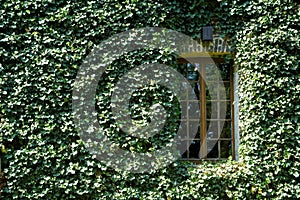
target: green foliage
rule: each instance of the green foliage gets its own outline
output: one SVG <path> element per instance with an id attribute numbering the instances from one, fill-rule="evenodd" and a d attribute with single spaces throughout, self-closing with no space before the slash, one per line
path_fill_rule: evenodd
<path id="1" fill-rule="evenodd" d="M 214 1 L 190 0 L 152 1 L 140 0 L 124 1 L 50 1 L 39 0 L 35 1 L 5 1 L 0 4 L 0 118 L 0 140 L 3 146 L 1 156 L 7 183 L 2 193 L 4 199 L 181 199 L 300 199 L 300 185 L 298 181 L 300 170 L 300 144 L 300 121 L 299 26 L 300 7 L 292 1 L 264 0 L 246 1 L 242 0 Z M 135 28 L 150 26 L 169 28 L 199 38 L 200 30 L 203 25 L 215 25 L 218 31 L 228 35 L 235 46 L 235 64 L 239 67 L 240 125 L 241 131 L 240 160 L 214 164 L 205 162 L 198 165 L 178 161 L 168 167 L 151 174 L 130 174 L 118 172 L 105 166 L 86 151 L 83 143 L 77 135 L 72 115 L 72 90 L 75 77 L 81 63 L 94 46 L 116 33 Z M 151 144 L 125 141 L 123 145 L 129 145 L 136 151 L 143 151 L 163 145 L 168 138 L 163 135 Z M 139 63 L 147 57 L 129 57 L 127 63 L 117 62 L 111 66 L 114 70 L 105 78 L 113 77 L 113 73 L 121 74 L 126 72 L 126 66 Z M 174 59 L 153 51 L 153 57 L 147 58 L 174 65 Z M 177 108 L 169 105 L 177 104 L 171 99 L 163 99 L 172 114 L 177 114 Z M 107 102 L 103 96 L 99 95 L 97 101 L 100 115 Z M 110 90 L 100 82 L 98 89 L 108 95 Z M 140 109 L 133 113 L 142 121 L 147 119 L 147 115 L 140 115 Z M 146 99 L 149 94 L 146 88 L 138 92 Z M 111 125 L 109 115 L 103 115 L 105 124 Z M 155 86 L 156 90 L 171 96 L 169 92 Z M 164 95 L 155 97 L 157 102 L 161 102 Z M 171 116 L 169 123 L 174 123 Z M 133 108 L 136 102 L 132 99 Z"/>

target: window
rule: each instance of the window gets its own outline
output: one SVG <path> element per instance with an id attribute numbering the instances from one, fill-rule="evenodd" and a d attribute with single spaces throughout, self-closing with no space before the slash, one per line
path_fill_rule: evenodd
<path id="1" fill-rule="evenodd" d="M 197 57 L 188 60 L 194 62 L 188 63 L 185 59 L 180 59 L 181 71 L 189 81 L 192 86 L 197 97 L 197 100 L 182 100 L 187 110 L 194 109 L 196 103 L 199 105 L 200 111 L 200 122 L 195 137 L 189 135 L 188 127 L 180 127 L 182 128 L 186 128 L 186 137 L 182 142 L 191 143 L 188 149 L 182 156 L 182 160 L 191 160 L 195 161 L 206 160 L 217 160 L 228 159 L 228 157 L 236 158 L 235 151 L 235 140 L 234 129 L 235 125 L 234 120 L 234 106 L 233 102 L 234 96 L 234 85 L 233 68 L 230 63 L 225 63 L 224 58 L 214 58 L 212 63 L 212 58 Z M 182 115 L 181 120 L 187 124 L 195 119 L 192 117 Z M 182 91 L 188 88 L 186 87 L 182 87 Z M 220 74 L 218 76 L 218 73 L 216 69 L 219 69 Z"/>

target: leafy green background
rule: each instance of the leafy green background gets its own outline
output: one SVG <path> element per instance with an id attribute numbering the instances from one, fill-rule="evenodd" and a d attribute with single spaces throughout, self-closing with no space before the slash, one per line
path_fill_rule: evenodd
<path id="1" fill-rule="evenodd" d="M 7 183 L 2 192 L 3 199 L 172 199 L 283 199 L 300 198 L 299 170 L 300 146 L 300 125 L 299 25 L 299 6 L 296 1 L 262 0 L 247 1 L 243 0 L 212 1 L 192 0 L 148 1 L 144 0 L 118 1 L 114 0 L 100 1 L 58 1 L 44 0 L 28 1 L 12 0 L 0 2 L 0 111 L 1 121 L 0 128 L 2 148 L 1 158 Z M 206 162 L 196 166 L 192 164 L 178 161 L 166 168 L 151 174 L 130 174 L 118 172 L 103 165 L 88 153 L 77 134 L 72 116 L 72 88 L 79 66 L 95 45 L 117 33 L 134 28 L 149 26 L 168 28 L 184 33 L 194 38 L 200 38 L 201 26 L 212 25 L 232 42 L 235 48 L 234 60 L 239 73 L 240 121 L 240 160 L 214 164 Z M 162 63 L 172 63 L 172 59 L 159 57 Z M 132 57 L 130 62 L 140 62 Z M 122 65 L 116 68 L 122 71 Z"/>

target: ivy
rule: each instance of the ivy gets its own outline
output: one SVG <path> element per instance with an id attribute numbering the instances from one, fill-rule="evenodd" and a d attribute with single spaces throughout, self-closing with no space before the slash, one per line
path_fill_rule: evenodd
<path id="1" fill-rule="evenodd" d="M 212 1 L 196 0 L 181 1 L 177 0 L 163 1 L 132 0 L 128 1 L 109 0 L 105 1 L 46 1 L 42 0 L 30 1 L 2 1 L 0 5 L 0 124 L 1 159 L 4 176 L 1 171 L 2 199 L 196 199 L 300 199 L 299 168 L 300 115 L 299 32 L 299 19 L 300 11 L 296 1 L 262 0 L 247 1 L 243 0 Z M 201 26 L 214 25 L 216 31 L 224 35 L 234 47 L 234 60 L 239 72 L 240 124 L 240 160 L 215 163 L 204 162 L 196 166 L 191 163 L 178 161 L 165 168 L 152 173 L 134 174 L 116 171 L 104 165 L 86 150 L 83 141 L 78 137 L 72 114 L 72 89 L 77 72 L 84 59 L 97 44 L 113 35 L 128 30 L 147 26 L 169 28 L 186 34 L 194 38 L 200 38 Z M 178 125 L 173 119 L 178 115 L 178 104 L 172 97 L 172 93 L 164 88 L 155 85 L 141 89 L 135 94 L 143 97 L 142 103 L 135 99 L 131 99 L 133 117 L 140 120 L 141 124 L 146 122 L 148 118 L 149 98 L 164 104 L 170 114 L 166 131 L 150 141 L 130 139 L 116 130 L 108 109 L 111 89 L 118 78 L 129 70 L 128 66 L 141 64 L 145 61 L 156 61 L 167 64 L 179 69 L 172 56 L 164 51 L 146 50 L 133 55 L 126 55 L 119 61 L 115 61 L 98 87 L 97 106 L 99 117 L 113 140 L 118 141 L 122 138 L 122 144 L 125 149 L 143 152 L 159 148 L 167 142 L 170 135 Z M 144 115 L 140 105 L 145 106 Z"/>

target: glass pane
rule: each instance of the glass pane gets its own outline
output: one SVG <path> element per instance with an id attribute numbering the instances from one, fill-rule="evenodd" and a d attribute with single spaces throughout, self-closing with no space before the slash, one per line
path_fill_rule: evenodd
<path id="1" fill-rule="evenodd" d="M 186 64 L 179 64 L 174 68 L 178 70 L 177 71 L 181 73 L 185 78 L 187 73 L 186 70 Z"/>
<path id="2" fill-rule="evenodd" d="M 206 95 L 205 93 L 206 97 L 206 101 L 208 101 L 212 100 L 212 98 L 209 92 L 208 87 L 206 87 Z"/>
<path id="3" fill-rule="evenodd" d="M 200 63 L 194 63 L 194 65 L 196 69 L 198 72 L 199 74 L 200 72 Z"/>
<path id="4" fill-rule="evenodd" d="M 217 82 L 210 82 L 206 84 L 209 84 L 210 87 L 206 86 L 206 94 L 207 98 L 206 99 L 216 100 L 220 99 L 218 98 L 219 90 L 219 83 Z"/>
<path id="5" fill-rule="evenodd" d="M 219 152 L 218 145 L 218 141 L 216 140 L 207 140 L 207 158 L 218 158 L 218 150 Z"/>
<path id="6" fill-rule="evenodd" d="M 231 138 L 231 121 L 225 121 L 223 126 L 221 134 L 221 138 Z"/>
<path id="7" fill-rule="evenodd" d="M 207 131 L 208 129 L 207 134 L 207 139 L 214 139 L 212 138 L 218 139 L 218 138 L 219 122 L 217 121 L 207 121 L 207 129 L 208 127 Z"/>
<path id="8" fill-rule="evenodd" d="M 180 96 L 184 98 L 185 99 L 181 99 L 183 100 L 187 99 L 188 89 L 188 84 L 186 82 L 182 82 L 180 85 L 180 89 L 179 93 L 180 91 Z"/>
<path id="9" fill-rule="evenodd" d="M 180 139 L 188 139 L 188 135 L 187 124 L 186 122 L 181 122 L 180 127 L 179 125 L 178 133 L 179 133 L 178 135 Z"/>
<path id="10" fill-rule="evenodd" d="M 230 68 L 229 64 L 219 64 L 219 65 L 218 67 L 221 73 L 221 76 L 223 81 L 229 81 L 230 79 Z"/>
<path id="11" fill-rule="evenodd" d="M 187 77 L 189 81 L 198 81 L 200 76 L 199 71 L 198 73 L 198 68 L 194 65 L 193 65 L 190 63 L 188 63 L 187 66 Z"/>
<path id="12" fill-rule="evenodd" d="M 183 152 L 181 157 L 184 158 L 188 158 L 188 140 L 179 140 L 178 142 L 177 140 L 177 145 L 178 145 L 177 149 L 178 149 L 182 152 Z"/>
<path id="13" fill-rule="evenodd" d="M 230 83 L 229 82 L 225 82 L 224 84 L 226 95 L 226 99 L 229 100 L 231 99 L 231 90 Z"/>
<path id="14" fill-rule="evenodd" d="M 206 117 L 207 119 L 211 119 L 211 112 L 212 114 L 211 109 L 211 104 L 212 102 L 211 101 L 207 101 L 206 104 Z"/>
<path id="15" fill-rule="evenodd" d="M 229 101 L 225 101 L 227 102 L 220 102 L 220 119 L 231 119 L 231 102 Z"/>
<path id="16" fill-rule="evenodd" d="M 216 119 L 220 118 L 218 116 L 218 102 L 212 101 L 214 102 L 210 101 L 207 101 L 206 104 L 206 118 L 209 119 Z"/>
<path id="17" fill-rule="evenodd" d="M 200 118 L 200 102 L 198 101 L 190 101 L 188 105 L 188 115 L 189 119 L 195 119 L 199 120 Z"/>
<path id="18" fill-rule="evenodd" d="M 199 122 L 193 121 L 189 121 L 189 139 L 199 138 L 200 140 L 200 126 Z"/>
<path id="19" fill-rule="evenodd" d="M 189 157 L 192 158 L 199 158 L 200 145 L 200 141 L 198 140 L 193 140 L 191 143 L 190 147 L 189 148 Z"/>
<path id="20" fill-rule="evenodd" d="M 192 93 L 196 95 L 198 101 L 199 99 L 200 101 L 200 82 L 190 82 L 191 85 L 193 89 Z"/>
<path id="21" fill-rule="evenodd" d="M 181 157 L 184 158 L 188 158 L 188 151 L 185 151 L 182 155 Z"/>
<path id="22" fill-rule="evenodd" d="M 200 136 L 201 128 L 200 124 L 199 124 L 197 132 L 194 138 L 195 139 L 199 139 L 200 141 Z"/>
<path id="23" fill-rule="evenodd" d="M 189 101 L 183 101 L 179 102 L 181 103 L 181 119 L 186 120 L 187 118 L 187 113 L 188 115 L 187 109 L 188 105 L 187 107 L 187 102 Z"/>
<path id="24" fill-rule="evenodd" d="M 220 141 L 221 150 L 220 155 L 221 158 L 227 158 L 232 155 L 232 148 L 231 141 Z"/>
<path id="25" fill-rule="evenodd" d="M 207 64 L 205 65 L 206 75 L 206 81 L 219 81 L 218 76 L 219 78 L 218 70 L 216 70 L 217 66 L 214 64 Z"/>

